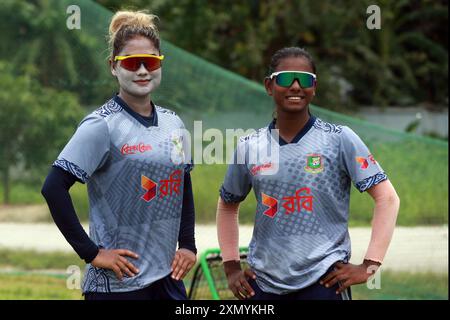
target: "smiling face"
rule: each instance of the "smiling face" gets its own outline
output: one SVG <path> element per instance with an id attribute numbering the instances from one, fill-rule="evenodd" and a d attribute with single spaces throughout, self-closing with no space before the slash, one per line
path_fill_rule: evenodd
<path id="1" fill-rule="evenodd" d="M 310 88 L 302 88 L 297 79 L 288 88 L 277 85 L 274 78 L 270 79 L 265 78 L 265 84 L 266 92 L 274 98 L 278 113 L 282 112 L 289 113 L 307 112 L 309 103 L 311 102 L 315 94 L 316 84 Z M 283 71 L 300 71 L 314 73 L 313 69 L 308 59 L 301 57 L 292 56 L 281 59 L 274 72 Z"/>
<path id="2" fill-rule="evenodd" d="M 116 61 L 115 63 L 111 63 L 111 72 L 118 80 L 120 86 L 120 90 L 126 92 L 127 94 L 138 98 L 147 96 L 158 87 L 161 81 L 161 68 L 155 70 L 150 72 L 145 68 L 144 64 L 141 64 L 140 68 L 136 71 L 130 71 L 120 66 L 120 61 Z M 159 55 L 159 50 L 154 45 L 152 41 L 145 37 L 141 36 L 136 36 L 128 41 L 122 50 L 116 55 L 125 56 L 137 54 L 146 54 Z"/>

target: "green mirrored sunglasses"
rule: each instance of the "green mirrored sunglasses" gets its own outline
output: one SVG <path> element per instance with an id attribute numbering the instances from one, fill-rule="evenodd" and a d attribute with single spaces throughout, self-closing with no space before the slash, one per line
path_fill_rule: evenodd
<path id="1" fill-rule="evenodd" d="M 270 75 L 269 78 L 272 79 L 275 77 L 276 84 L 280 86 L 288 88 L 292 85 L 295 79 L 297 79 L 299 83 L 302 88 L 310 88 L 314 86 L 317 78 L 315 74 L 307 72 L 293 71 L 278 71 L 280 72 L 275 72 Z"/>

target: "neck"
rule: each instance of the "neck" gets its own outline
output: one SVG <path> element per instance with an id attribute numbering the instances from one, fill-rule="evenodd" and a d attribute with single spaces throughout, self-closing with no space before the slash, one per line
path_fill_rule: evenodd
<path id="1" fill-rule="evenodd" d="M 152 110 L 151 101 L 150 95 L 139 97 L 133 96 L 128 93 L 121 88 L 118 95 L 132 110 L 143 116 L 148 117 L 152 114 Z"/>
<path id="2" fill-rule="evenodd" d="M 302 112 L 294 113 L 285 112 L 278 110 L 277 112 L 276 129 L 279 129 L 279 133 L 282 138 L 286 141 L 290 142 L 303 128 L 306 124 L 310 118 L 308 111 L 308 107 L 301 111 Z"/>

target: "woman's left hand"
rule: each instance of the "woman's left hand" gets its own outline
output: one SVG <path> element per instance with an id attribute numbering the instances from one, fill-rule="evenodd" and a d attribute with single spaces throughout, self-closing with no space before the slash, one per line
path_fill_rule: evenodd
<path id="1" fill-rule="evenodd" d="M 347 263 L 337 262 L 334 266 L 335 270 L 326 275 L 319 283 L 323 285 L 328 288 L 333 286 L 339 282 L 339 287 L 336 294 L 339 294 L 345 290 L 352 285 L 356 284 L 360 284 L 366 282 L 370 276 L 372 276 L 378 268 L 379 264 L 373 263 L 366 260 L 362 264 L 358 265 Z"/>
<path id="2" fill-rule="evenodd" d="M 171 266 L 172 270 L 172 278 L 178 280 L 182 280 L 184 277 L 196 263 L 196 255 L 191 251 L 187 249 L 181 248 L 176 251 L 174 259 Z"/>

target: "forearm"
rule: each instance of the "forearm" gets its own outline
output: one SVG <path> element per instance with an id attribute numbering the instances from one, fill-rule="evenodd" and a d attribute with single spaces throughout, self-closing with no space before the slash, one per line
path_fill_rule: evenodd
<path id="1" fill-rule="evenodd" d="M 189 173 L 186 173 L 184 179 L 184 189 L 182 210 L 180 226 L 179 237 L 178 239 L 179 243 L 179 248 L 184 248 L 189 250 L 196 254 L 197 250 L 195 242 L 195 209 L 193 195 L 191 178 Z"/>
<path id="2" fill-rule="evenodd" d="M 386 196 L 382 196 L 376 199 L 375 200 L 375 205 L 372 223 L 372 231 L 371 238 L 365 257 L 366 260 L 371 260 L 377 262 L 382 263 L 393 235 L 400 203 L 399 199 L 395 192 L 394 192 Z"/>
<path id="3" fill-rule="evenodd" d="M 222 258 L 224 262 L 231 261 L 240 261 L 239 248 L 239 234 L 238 223 L 239 203 L 233 204 L 227 204 L 219 197 L 216 216 L 217 222 L 217 229 L 219 245 L 221 250 Z"/>
<path id="4" fill-rule="evenodd" d="M 68 242 L 82 259 L 89 263 L 94 259 L 98 252 L 98 246 L 92 241 L 84 230 L 77 216 L 69 193 L 69 189 L 76 180 L 72 175 L 59 168 L 52 168 L 42 188 L 41 192 L 46 200 L 53 219 L 58 228 Z"/>

